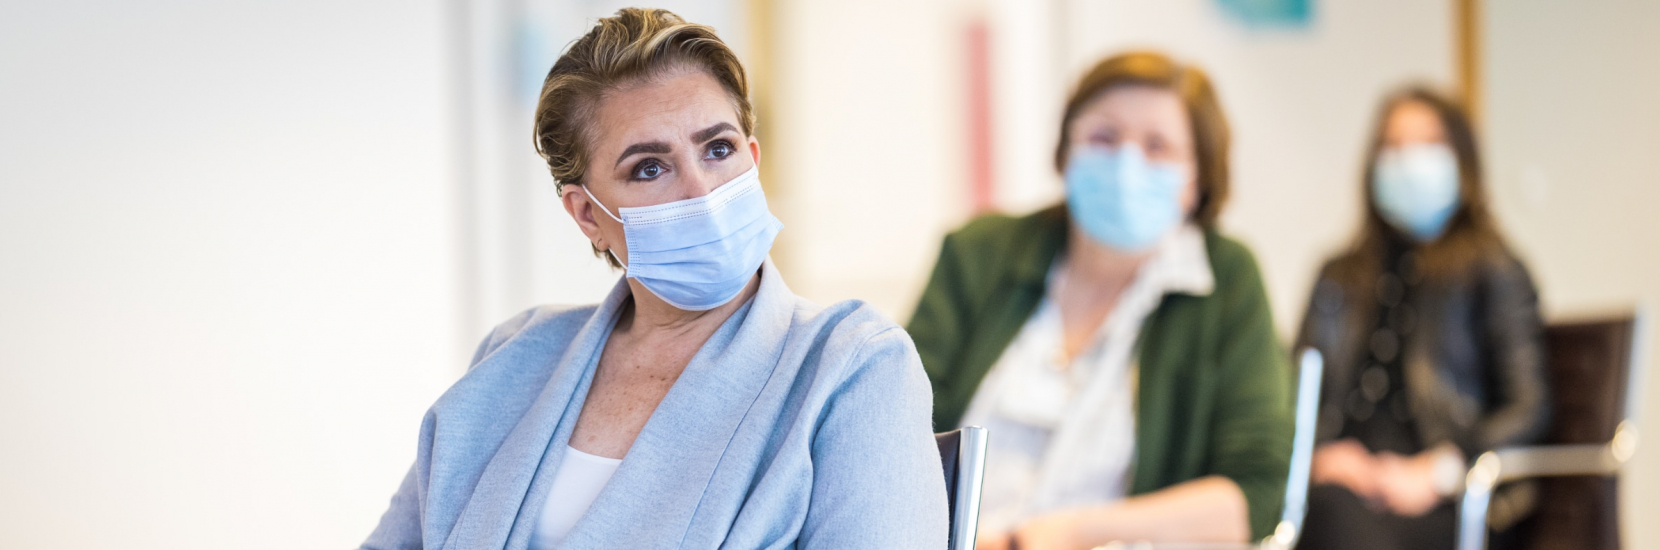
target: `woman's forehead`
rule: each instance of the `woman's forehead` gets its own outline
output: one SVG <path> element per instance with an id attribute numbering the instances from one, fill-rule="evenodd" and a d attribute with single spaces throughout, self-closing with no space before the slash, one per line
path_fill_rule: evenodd
<path id="1" fill-rule="evenodd" d="M 1186 128 L 1188 124 L 1188 115 L 1185 104 L 1175 92 L 1166 88 L 1146 85 L 1128 85 L 1109 89 L 1087 104 L 1080 110 L 1073 124 L 1075 131 L 1089 131 L 1091 126 L 1106 124 L 1118 126 L 1143 127 L 1151 129 L 1175 129 Z"/>
<path id="2" fill-rule="evenodd" d="M 711 76 L 701 71 L 691 71 L 676 75 L 649 79 L 606 93 L 599 101 L 595 113 L 596 149 L 622 148 L 641 140 L 671 143 L 689 141 L 695 133 L 721 123 L 738 127 L 735 107 L 722 86 Z"/>
<path id="3" fill-rule="evenodd" d="M 1437 112 L 1430 105 L 1417 101 L 1404 101 L 1392 108 L 1386 123 L 1386 130 L 1393 134 L 1409 134 L 1415 136 L 1438 136 L 1443 132 L 1442 123 Z"/>
<path id="4" fill-rule="evenodd" d="M 1123 85 L 1110 88 L 1086 104 L 1082 112 L 1142 112 L 1152 110 L 1167 110 L 1172 109 L 1185 110 L 1181 97 L 1174 91 L 1164 87 L 1149 85 Z"/>

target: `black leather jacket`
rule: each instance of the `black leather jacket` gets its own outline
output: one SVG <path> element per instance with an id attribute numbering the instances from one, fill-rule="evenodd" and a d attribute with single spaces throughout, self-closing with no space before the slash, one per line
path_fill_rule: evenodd
<path id="1" fill-rule="evenodd" d="M 1549 411 L 1541 322 L 1536 289 L 1525 267 L 1505 250 L 1478 261 L 1464 276 L 1425 281 L 1410 295 L 1408 303 L 1421 314 L 1416 336 L 1404 344 L 1402 366 L 1408 407 L 1423 449 L 1451 441 L 1471 460 L 1489 449 L 1533 443 L 1546 432 Z M 1342 398 L 1359 376 L 1364 347 L 1376 321 L 1375 276 L 1353 268 L 1355 261 L 1340 259 L 1328 263 L 1320 274 L 1298 337 L 1298 346 L 1313 346 L 1324 354 L 1325 368 L 1317 441 L 1323 443 L 1336 438 L 1344 425 Z"/>

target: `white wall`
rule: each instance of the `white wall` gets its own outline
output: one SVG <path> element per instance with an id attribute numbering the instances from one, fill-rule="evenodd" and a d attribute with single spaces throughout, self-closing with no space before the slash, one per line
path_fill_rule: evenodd
<path id="1" fill-rule="evenodd" d="M 253 1 L 225 3 L 91 1 L 8 3 L 0 20 L 0 221 L 0 510 L 0 548 L 341 548 L 357 544 L 374 524 L 414 453 L 420 414 L 453 377 L 472 343 L 456 341 L 449 162 L 441 12 L 438 2 Z"/>
<path id="2" fill-rule="evenodd" d="M 868 300 L 899 321 L 906 319 L 938 252 L 940 235 L 960 221 L 968 203 L 961 191 L 967 174 L 960 161 L 968 139 L 963 136 L 960 58 L 961 2 L 950 0 L 850 0 L 834 2 L 795 0 L 775 4 L 776 25 L 774 134 L 762 141 L 763 163 L 774 163 L 778 180 L 769 183 L 769 201 L 785 226 L 774 253 L 792 290 L 823 304 L 854 297 Z"/>
<path id="3" fill-rule="evenodd" d="M 1653 212 L 1660 203 L 1660 67 L 1660 3 L 1612 0 L 1592 2 L 1486 2 L 1486 123 L 1492 193 L 1502 225 L 1533 268 L 1548 315 L 1574 315 L 1647 305 L 1648 381 L 1638 390 L 1646 405 L 1641 424 L 1649 428 L 1622 488 L 1624 527 L 1632 548 L 1660 548 L 1660 526 L 1649 520 L 1660 513 L 1660 439 L 1653 437 L 1660 425 L 1660 387 L 1654 342 L 1660 341 L 1660 324 L 1653 319 L 1660 309 L 1660 227 Z"/>

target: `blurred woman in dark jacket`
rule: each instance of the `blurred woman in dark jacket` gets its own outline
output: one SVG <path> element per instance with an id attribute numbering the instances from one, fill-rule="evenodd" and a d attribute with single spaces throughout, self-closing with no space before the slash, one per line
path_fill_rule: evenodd
<path id="1" fill-rule="evenodd" d="M 1411 88 L 1387 98 L 1381 110 L 1365 167 L 1366 212 L 1360 236 L 1352 249 L 1328 262 L 1321 271 L 1302 324 L 1298 343 L 1321 350 L 1326 362 L 1308 518 L 1301 548 L 1453 548 L 1457 515 L 1451 498 L 1460 491 L 1466 464 L 1488 449 L 1534 442 L 1546 428 L 1548 408 L 1537 294 L 1528 272 L 1504 243 L 1488 210 L 1476 138 L 1464 111 L 1454 102 L 1423 88 Z M 1491 522 L 1500 529 L 1509 526 L 1531 507 L 1532 493 L 1527 486 L 1509 487 L 1496 497 Z"/>

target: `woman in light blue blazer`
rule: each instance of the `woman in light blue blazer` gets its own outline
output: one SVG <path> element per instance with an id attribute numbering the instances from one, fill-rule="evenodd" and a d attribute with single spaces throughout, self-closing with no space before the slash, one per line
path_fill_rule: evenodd
<path id="1" fill-rule="evenodd" d="M 627 275 L 598 306 L 536 308 L 503 323 L 482 342 L 467 374 L 434 403 L 423 419 L 416 459 L 365 549 L 733 548 L 945 548 L 948 510 L 940 459 L 931 434 L 931 389 L 909 337 L 899 326 L 857 301 L 819 307 L 791 293 L 766 255 L 782 224 L 769 213 L 755 172 L 759 156 L 743 68 L 712 30 L 661 10 L 624 9 L 572 44 L 547 76 L 536 113 L 535 142 L 560 187 L 563 204 L 596 249 Z"/>

